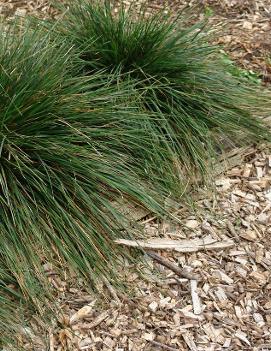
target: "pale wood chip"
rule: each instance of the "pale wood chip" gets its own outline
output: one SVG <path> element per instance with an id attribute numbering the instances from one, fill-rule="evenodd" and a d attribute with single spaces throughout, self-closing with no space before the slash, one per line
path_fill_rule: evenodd
<path id="1" fill-rule="evenodd" d="M 191 306 L 189 306 L 180 310 L 179 311 L 182 316 L 188 319 L 195 320 L 204 320 L 204 317 L 200 314 L 201 315 L 197 315 L 192 312 L 191 311 Z"/>
<path id="2" fill-rule="evenodd" d="M 255 202 L 256 198 L 254 194 L 252 194 L 248 193 L 238 189 L 236 190 L 234 190 L 233 193 L 234 194 L 242 198 L 253 201 L 254 200 Z"/>
<path id="3" fill-rule="evenodd" d="M 199 226 L 199 222 L 196 220 L 188 220 L 185 224 L 186 227 L 191 229 L 195 229 Z"/>
<path id="4" fill-rule="evenodd" d="M 215 294 L 219 300 L 220 301 L 222 302 L 228 300 L 228 298 L 224 290 L 220 287 L 219 287 L 215 290 Z"/>
<path id="5" fill-rule="evenodd" d="M 70 317 L 70 324 L 72 324 L 76 322 L 81 319 L 83 319 L 88 316 L 93 312 L 93 308 L 96 302 L 96 300 L 93 301 L 87 305 L 86 305 L 79 310 Z"/>
<path id="6" fill-rule="evenodd" d="M 93 338 L 87 337 L 83 339 L 79 342 L 79 349 L 82 350 L 89 349 L 89 346 L 90 348 L 93 344 L 94 346 L 94 343 L 92 339 Z"/>
<path id="7" fill-rule="evenodd" d="M 263 169 L 262 167 L 256 167 L 256 170 L 257 178 L 262 178 L 264 174 Z"/>
<path id="8" fill-rule="evenodd" d="M 231 338 L 226 338 L 224 344 L 223 343 L 223 348 L 227 348 L 226 349 L 230 347 L 232 340 Z"/>
<path id="9" fill-rule="evenodd" d="M 227 275 L 227 274 L 220 270 L 215 270 L 214 273 L 220 280 L 220 281 L 224 282 L 228 284 L 233 284 L 234 280 Z"/>
<path id="10" fill-rule="evenodd" d="M 201 302 L 198 294 L 197 287 L 197 281 L 195 280 L 191 280 L 190 282 L 191 292 L 193 307 L 194 314 L 197 315 L 201 314 L 202 310 Z"/>
<path id="11" fill-rule="evenodd" d="M 155 313 L 157 310 L 159 306 L 159 304 L 155 301 L 153 301 L 153 302 L 149 304 L 148 308 L 153 312 Z"/>
<path id="12" fill-rule="evenodd" d="M 234 335 L 236 336 L 234 337 L 236 337 L 248 345 L 251 346 L 251 344 L 247 338 L 247 337 L 246 333 L 242 332 L 241 330 L 237 330 Z"/>
<path id="13" fill-rule="evenodd" d="M 264 319 L 262 315 L 259 313 L 253 313 L 253 317 L 258 326 L 261 327 L 265 325 Z"/>
<path id="14" fill-rule="evenodd" d="M 106 345 L 110 350 L 114 350 L 113 349 L 116 343 L 113 339 L 108 336 L 103 340 L 104 345 Z"/>
<path id="15" fill-rule="evenodd" d="M 198 351 L 198 349 L 193 339 L 191 334 L 187 332 L 188 333 L 183 333 L 182 336 L 189 349 L 192 351 Z"/>
<path id="16" fill-rule="evenodd" d="M 250 175 L 252 171 L 253 165 L 248 163 L 246 163 L 243 170 L 242 175 L 242 176 L 246 178 L 250 177 Z"/>
<path id="17" fill-rule="evenodd" d="M 144 333 L 142 337 L 144 337 L 142 338 L 148 341 L 153 341 L 155 339 L 155 335 L 152 331 L 151 333 Z"/>
<path id="18" fill-rule="evenodd" d="M 255 231 L 251 230 L 247 230 L 244 232 L 240 232 L 240 237 L 241 237 L 249 241 L 253 241 L 257 240 L 257 235 Z"/>

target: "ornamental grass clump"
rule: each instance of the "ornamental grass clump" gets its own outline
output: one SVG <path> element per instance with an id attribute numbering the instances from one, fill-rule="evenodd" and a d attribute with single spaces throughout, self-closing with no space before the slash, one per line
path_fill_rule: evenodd
<path id="1" fill-rule="evenodd" d="M 127 9 L 123 6 L 114 11 L 115 1 L 97 1 L 77 0 L 72 2 L 58 22 L 45 22 L 46 28 L 51 28 L 68 40 L 75 46 L 84 65 L 84 75 L 90 75 L 102 69 L 117 76 L 114 82 L 116 89 L 120 81 L 130 83 L 137 89 L 139 106 L 150 118 L 158 133 L 163 136 L 169 149 L 180 163 L 182 171 L 191 173 L 191 169 L 205 173 L 206 167 L 223 147 L 221 140 L 225 139 L 234 144 L 271 138 L 266 125 L 256 117 L 270 115 L 270 92 L 267 93 L 257 86 L 248 85 L 246 81 L 235 77 L 231 74 L 232 66 L 225 64 L 219 47 L 211 45 L 213 30 L 205 23 L 189 25 L 185 14 L 174 19 L 163 13 L 150 14 L 143 8 L 138 13 L 133 6 Z"/>
<path id="2" fill-rule="evenodd" d="M 158 214 L 164 213 L 163 202 L 171 186 L 176 186 L 177 181 L 171 161 L 172 156 L 155 132 L 147 114 L 141 113 L 135 108 L 123 108 L 123 100 L 130 101 L 134 99 L 130 83 L 128 90 L 125 84 L 120 83 L 117 91 L 109 82 L 109 76 L 101 71 L 86 77 L 80 76 L 81 66 L 74 63 L 76 54 L 70 46 L 56 35 L 52 36 L 41 29 L 32 30 L 28 25 L 22 28 L 15 25 L 2 29 L 0 36 L 0 114 L 1 131 L 0 152 L 0 194 L 1 200 L 0 225 L 0 331 L 3 336 L 18 330 L 15 322 L 22 321 L 20 305 L 38 309 L 41 313 L 47 309 L 46 300 L 50 294 L 44 266 L 49 263 L 66 271 L 70 270 L 84 276 L 90 282 L 101 276 L 116 282 L 115 265 L 120 259 L 120 252 L 113 240 L 121 235 L 132 236 L 132 224 L 121 214 L 120 203 L 125 199 Z"/>

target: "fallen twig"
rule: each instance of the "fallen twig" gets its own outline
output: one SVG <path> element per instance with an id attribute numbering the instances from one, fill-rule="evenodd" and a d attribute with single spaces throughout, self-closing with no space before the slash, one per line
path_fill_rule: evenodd
<path id="1" fill-rule="evenodd" d="M 227 240 L 219 241 L 215 239 L 210 235 L 209 235 L 204 238 L 197 238 L 189 240 L 176 240 L 156 238 L 143 241 L 139 240 L 137 241 L 135 240 L 119 239 L 115 241 L 118 245 L 119 244 L 132 247 L 136 247 L 144 249 L 161 250 L 159 249 L 170 250 L 186 253 L 189 252 L 196 252 L 200 250 L 206 250 L 223 249 L 228 248 L 234 246 L 234 240 Z"/>
<path id="2" fill-rule="evenodd" d="M 90 323 L 81 324 L 80 327 L 83 330 L 87 329 L 88 330 L 92 329 L 92 328 L 96 327 L 100 324 L 106 319 L 109 317 L 110 313 L 110 311 L 104 311 L 99 315 Z"/>
<path id="3" fill-rule="evenodd" d="M 192 274 L 185 269 L 183 269 L 179 267 L 175 264 L 155 253 L 155 252 L 150 251 L 146 253 L 148 254 L 147 255 L 156 261 L 160 264 L 167 268 L 171 270 L 179 276 L 182 277 L 192 280 L 199 280 L 199 277 L 196 276 Z"/>
<path id="4" fill-rule="evenodd" d="M 165 350 L 172 351 L 178 351 L 178 349 L 171 347 L 167 345 L 163 344 L 159 342 L 150 340 L 150 344 L 151 342 L 152 344 Z"/>
<path id="5" fill-rule="evenodd" d="M 103 277 L 103 281 L 109 292 L 112 297 L 115 301 L 116 303 L 120 305 L 121 303 L 119 298 L 114 288 L 113 287 L 105 277 Z"/>
<path id="6" fill-rule="evenodd" d="M 235 238 L 237 242 L 240 242 L 240 238 L 237 233 L 233 225 L 229 220 L 227 223 L 227 226 L 230 234 Z"/>

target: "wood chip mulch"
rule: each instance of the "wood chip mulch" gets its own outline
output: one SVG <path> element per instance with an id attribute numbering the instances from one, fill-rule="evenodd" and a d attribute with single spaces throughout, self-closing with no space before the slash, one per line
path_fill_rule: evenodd
<path id="1" fill-rule="evenodd" d="M 183 207 L 175 215 L 181 222 L 168 220 L 158 222 L 154 219 L 145 219 L 144 223 L 146 243 L 153 243 L 154 238 L 161 245 L 177 240 L 180 246 L 163 249 L 153 249 L 151 253 L 155 252 L 164 262 L 160 263 L 147 253 L 145 258 L 150 265 L 137 264 L 137 271 L 127 265 L 122 271 L 123 279 L 130 290 L 130 298 L 113 288 L 108 282 L 104 282 L 100 287 L 107 299 L 101 299 L 88 293 L 79 283 L 72 286 L 67 282 L 61 281 L 56 275 L 52 275 L 52 281 L 59 294 L 59 313 L 47 335 L 38 336 L 36 320 L 32 321 L 33 331 L 26 333 L 32 336 L 29 344 L 23 336 L 25 350 L 45 351 L 84 350 L 94 351 L 189 350 L 195 351 L 238 350 L 271 351 L 271 252 L 270 248 L 271 232 L 271 149 L 263 148 L 250 155 L 246 162 L 230 170 L 216 181 L 217 195 L 202 192 L 193 210 Z M 192 280 L 174 270 L 165 268 L 165 261 L 185 272 L 189 272 Z M 224 245 L 207 246 L 210 242 Z"/>

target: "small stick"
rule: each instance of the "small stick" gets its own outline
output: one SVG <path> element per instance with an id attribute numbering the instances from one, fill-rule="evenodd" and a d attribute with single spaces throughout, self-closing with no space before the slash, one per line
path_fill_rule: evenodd
<path id="1" fill-rule="evenodd" d="M 116 302 L 116 303 L 120 305 L 121 303 L 119 298 L 115 290 L 109 282 L 105 277 L 103 277 L 103 281 L 109 292 L 112 297 Z"/>
<path id="2" fill-rule="evenodd" d="M 150 344 L 151 343 L 156 346 L 165 349 L 163 350 L 174 351 L 178 351 L 178 349 L 168 346 L 159 342 L 150 340 Z"/>
<path id="3" fill-rule="evenodd" d="M 84 330 L 85 329 L 89 330 L 96 327 L 100 324 L 106 319 L 107 319 L 110 313 L 108 311 L 104 311 L 98 316 L 90 323 L 85 323 L 80 325 L 80 328 Z"/>
<path id="4" fill-rule="evenodd" d="M 147 255 L 165 267 L 169 269 L 178 275 L 178 276 L 186 278 L 190 280 L 198 280 L 200 279 L 196 276 L 190 273 L 186 270 L 179 267 L 175 264 L 165 259 L 159 255 L 152 251 L 148 251 L 150 252 L 147 252 Z"/>
<path id="5" fill-rule="evenodd" d="M 156 219 L 157 217 L 158 216 L 155 216 L 151 217 L 139 223 L 142 224 L 146 224 Z"/>
<path id="6" fill-rule="evenodd" d="M 231 235 L 235 238 L 237 242 L 240 242 L 240 238 L 237 233 L 233 225 L 229 220 L 227 223 L 227 225 L 228 229 Z"/>

